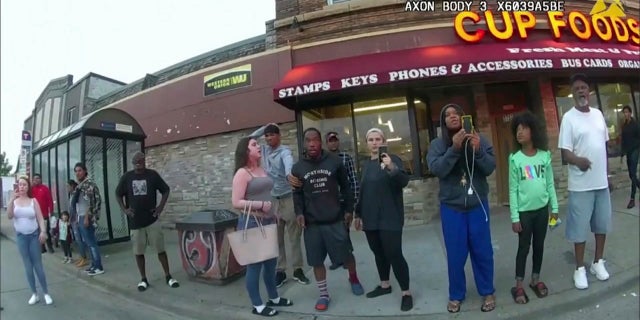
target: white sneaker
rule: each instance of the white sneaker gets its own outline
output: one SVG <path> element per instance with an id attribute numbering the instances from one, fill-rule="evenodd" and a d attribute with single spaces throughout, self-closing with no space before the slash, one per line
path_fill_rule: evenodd
<path id="1" fill-rule="evenodd" d="M 592 264 L 590 268 L 590 270 L 591 274 L 595 275 L 598 280 L 603 281 L 608 280 L 610 275 L 609 274 L 606 269 L 604 265 L 605 260 L 601 259 L 597 262 Z"/>
<path id="2" fill-rule="evenodd" d="M 33 305 L 39 302 L 40 300 L 37 294 L 32 294 L 32 295 L 28 302 L 29 305 Z"/>
<path id="3" fill-rule="evenodd" d="M 44 294 L 44 299 L 46 304 L 49 305 L 53 304 L 53 300 L 49 294 Z"/>
<path id="4" fill-rule="evenodd" d="M 573 277 L 575 287 L 580 290 L 589 288 L 588 287 L 588 282 L 586 274 L 585 266 L 581 266 L 583 267 L 579 267 L 576 271 L 575 269 Z"/>

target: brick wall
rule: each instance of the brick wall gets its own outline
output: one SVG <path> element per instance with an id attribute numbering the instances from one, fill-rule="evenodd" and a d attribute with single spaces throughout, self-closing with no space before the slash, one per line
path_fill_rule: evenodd
<path id="1" fill-rule="evenodd" d="M 176 143 L 152 147 L 145 150 L 148 168 L 157 170 L 163 177 L 171 188 L 171 194 L 161 221 L 170 225 L 191 213 L 207 208 L 222 209 L 230 209 L 231 189 L 233 174 L 235 148 L 241 138 L 253 132 L 256 128 L 215 135 L 183 141 Z M 294 122 L 281 125 L 282 143 L 289 146 L 297 156 L 296 126 Z"/>
<path id="2" fill-rule="evenodd" d="M 231 184 L 233 176 L 234 154 L 238 140 L 252 132 L 256 129 L 251 129 L 199 138 L 161 146 L 152 147 L 145 150 L 147 158 L 147 166 L 158 171 L 171 187 L 171 194 L 162 218 L 162 223 L 171 226 L 177 221 L 192 213 L 206 208 L 229 209 L 231 196 Z M 438 185 L 436 178 L 411 181 L 404 191 L 406 225 L 412 225 L 428 223 L 439 215 L 437 203 Z M 295 122 L 281 125 L 282 143 L 290 147 L 297 159 L 297 143 Z"/>

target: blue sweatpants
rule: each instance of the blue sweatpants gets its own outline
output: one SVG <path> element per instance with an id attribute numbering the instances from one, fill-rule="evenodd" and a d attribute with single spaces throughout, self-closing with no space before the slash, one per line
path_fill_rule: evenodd
<path id="1" fill-rule="evenodd" d="M 444 204 L 440 206 L 443 234 L 447 255 L 449 286 L 449 300 L 464 301 L 466 294 L 465 264 L 470 253 L 475 282 L 478 292 L 482 296 L 492 295 L 495 291 L 494 284 L 494 264 L 490 230 L 489 209 L 485 200 L 482 205 L 467 212 L 460 212 Z M 483 205 L 487 214 L 482 210 Z"/>

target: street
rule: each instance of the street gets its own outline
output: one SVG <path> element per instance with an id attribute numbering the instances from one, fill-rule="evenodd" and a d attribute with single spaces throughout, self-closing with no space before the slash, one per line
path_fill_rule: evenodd
<path id="1" fill-rule="evenodd" d="M 43 299 L 37 304 L 32 306 L 28 305 L 27 301 L 31 295 L 24 273 L 23 265 L 15 244 L 4 238 L 0 238 L 1 265 L 0 300 L 1 305 L 4 309 L 0 315 L 0 319 L 24 320 L 43 319 L 115 319 L 119 320 L 138 319 L 185 319 L 185 316 L 178 317 L 167 312 L 156 308 L 140 304 L 109 293 L 93 286 L 88 285 L 74 277 L 68 276 L 55 268 L 75 268 L 71 265 L 66 265 L 58 260 L 58 255 L 44 257 L 45 270 L 50 293 L 54 301 L 54 305 L 46 305 Z M 108 277 L 109 273 L 105 273 L 102 277 Z"/>
<path id="2" fill-rule="evenodd" d="M 564 320 L 600 319 L 615 319 L 626 320 L 639 319 L 640 305 L 640 284 L 636 283 L 625 288 L 620 288 L 614 292 L 610 292 L 604 295 L 601 301 L 589 301 L 588 305 L 574 308 L 569 306 L 567 312 L 556 316 Z M 544 318 L 548 319 L 548 316 Z"/>

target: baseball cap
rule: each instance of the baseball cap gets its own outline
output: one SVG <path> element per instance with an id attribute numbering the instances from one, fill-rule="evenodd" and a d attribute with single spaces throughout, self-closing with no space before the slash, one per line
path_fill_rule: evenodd
<path id="1" fill-rule="evenodd" d="M 332 138 L 338 139 L 339 141 L 338 136 L 338 134 L 337 133 L 332 131 L 333 132 L 328 132 L 326 135 L 326 140 L 328 141 Z"/>

